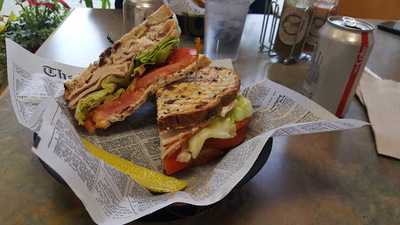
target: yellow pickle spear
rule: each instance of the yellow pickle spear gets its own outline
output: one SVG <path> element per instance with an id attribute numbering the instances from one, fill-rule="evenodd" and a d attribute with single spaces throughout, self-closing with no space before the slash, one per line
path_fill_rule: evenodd
<path id="1" fill-rule="evenodd" d="M 137 165 L 116 155 L 110 153 L 98 147 L 90 142 L 86 139 L 82 138 L 83 145 L 90 153 L 104 161 L 119 171 L 127 175 L 133 179 L 137 183 L 141 186 L 153 192 L 158 193 L 164 193 L 175 192 L 183 189 L 187 186 L 187 182 L 182 180 L 177 179 L 173 177 L 170 177 L 152 170 Z"/>

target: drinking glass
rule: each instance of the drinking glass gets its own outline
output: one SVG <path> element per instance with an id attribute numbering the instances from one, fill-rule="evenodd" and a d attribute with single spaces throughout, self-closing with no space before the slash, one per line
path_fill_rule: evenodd
<path id="1" fill-rule="evenodd" d="M 205 27 L 205 53 L 212 59 L 230 58 L 234 60 L 237 59 L 240 42 L 244 26 L 250 3 L 249 0 L 206 0 Z"/>

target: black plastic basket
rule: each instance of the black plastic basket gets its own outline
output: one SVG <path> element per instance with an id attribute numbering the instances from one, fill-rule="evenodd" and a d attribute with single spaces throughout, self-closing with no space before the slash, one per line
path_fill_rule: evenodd
<path id="1" fill-rule="evenodd" d="M 212 207 L 214 205 L 204 206 L 197 206 L 184 203 L 176 203 L 168 206 L 152 213 L 139 219 L 139 221 L 169 221 L 187 217 L 192 216 Z M 264 146 L 259 156 L 256 160 L 252 167 L 239 183 L 235 186 L 233 190 L 237 189 L 252 179 L 260 170 L 264 166 L 268 159 L 272 149 L 273 138 L 269 138 L 267 142 Z M 67 187 L 69 187 L 62 177 L 48 165 L 39 158 L 39 160 L 47 172 L 56 180 L 60 183 Z M 36 149 L 40 141 L 40 137 L 34 132 L 33 139 L 33 145 Z"/>

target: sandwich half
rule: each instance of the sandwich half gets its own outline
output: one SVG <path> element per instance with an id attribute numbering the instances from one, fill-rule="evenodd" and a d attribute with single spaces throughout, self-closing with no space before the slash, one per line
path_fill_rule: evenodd
<path id="1" fill-rule="evenodd" d="M 240 84 L 240 77 L 233 70 L 217 67 L 205 67 L 189 75 L 184 79 L 160 89 L 156 92 L 157 100 L 157 118 L 159 130 L 161 150 L 161 156 L 164 172 L 169 175 L 177 172 L 194 165 L 204 164 L 224 154 L 229 150 L 243 142 L 246 136 L 247 126 L 250 120 L 253 110 L 250 101 L 239 94 Z"/>
<path id="2" fill-rule="evenodd" d="M 207 57 L 196 54 L 196 50 L 186 48 L 182 49 L 176 48 L 179 42 L 180 30 L 175 15 L 167 6 L 163 5 L 142 23 L 123 36 L 100 55 L 99 61 L 92 64 L 77 76 L 70 80 L 65 82 L 65 88 L 64 97 L 70 109 L 74 111 L 74 115 L 79 125 L 83 125 L 89 132 L 93 132 L 97 128 L 105 129 L 114 122 L 123 120 L 137 109 L 157 89 L 171 82 L 184 78 L 186 73 L 209 64 Z"/>

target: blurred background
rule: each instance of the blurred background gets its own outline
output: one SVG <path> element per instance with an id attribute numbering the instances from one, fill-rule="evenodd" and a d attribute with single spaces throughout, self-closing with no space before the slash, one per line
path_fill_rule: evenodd
<path id="1" fill-rule="evenodd" d="M 98 8 L 109 9 L 122 8 L 122 4 L 123 0 L 0 0 L 0 93 L 7 85 L 5 65 L 6 61 L 5 53 L 4 38 L 7 37 L 12 39 L 30 51 L 35 52 L 48 37 L 74 8 Z M 400 20 L 400 0 L 386 0 L 382 1 L 374 0 L 339 0 L 337 15 L 342 15 L 365 19 L 394 20 Z M 261 14 L 264 10 L 265 1 L 270 0 L 254 0 L 249 9 L 249 13 L 254 13 Z M 276 0 L 282 10 L 284 0 Z M 204 5 L 205 0 L 191 0 L 194 2 L 202 1 Z"/>
<path id="2" fill-rule="evenodd" d="M 339 3 L 339 14 L 344 15 L 361 18 L 376 19 L 389 19 L 400 20 L 400 0 L 341 0 Z M 4 5 L 1 11 L 0 15 L 8 15 L 12 11 L 19 11 L 15 4 L 15 0 L 4 0 Z M 250 8 L 250 13 L 261 13 L 263 9 L 264 4 L 264 0 L 256 0 Z M 70 8 L 82 7 L 86 7 L 85 1 L 81 0 L 66 0 L 66 3 L 72 7 Z M 96 8 L 102 8 L 102 0 L 93 0 L 93 6 Z M 115 1 L 123 1 L 119 0 L 110 0 L 110 8 L 115 8 Z M 279 0 L 280 4 L 283 5 L 283 0 Z"/>
<path id="3" fill-rule="evenodd" d="M 339 14 L 349 16 L 360 18 L 369 19 L 377 19 L 400 20 L 400 0 L 339 0 Z M 250 8 L 250 12 L 257 13 L 261 13 L 264 5 L 264 0 L 256 0 Z M 283 5 L 283 0 L 278 1 L 281 6 Z"/>
<path id="4" fill-rule="evenodd" d="M 400 0 L 343 0 L 339 2 L 339 14 L 355 17 L 373 19 L 385 19 L 400 20 Z"/>

